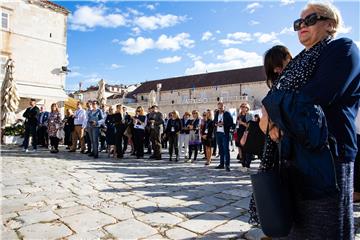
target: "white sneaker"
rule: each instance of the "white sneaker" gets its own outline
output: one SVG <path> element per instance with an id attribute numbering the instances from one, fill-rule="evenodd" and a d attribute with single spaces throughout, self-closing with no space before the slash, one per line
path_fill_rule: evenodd
<path id="1" fill-rule="evenodd" d="M 29 152 L 29 150 L 24 148 L 23 151 L 23 152 L 27 152 L 25 153 Z"/>
<path id="2" fill-rule="evenodd" d="M 240 171 L 244 173 L 246 173 L 250 170 L 248 168 L 244 167 L 240 167 Z"/>

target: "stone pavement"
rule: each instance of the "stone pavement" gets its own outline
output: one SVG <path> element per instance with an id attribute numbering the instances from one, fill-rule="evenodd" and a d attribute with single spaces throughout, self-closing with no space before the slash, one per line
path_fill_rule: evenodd
<path id="1" fill-rule="evenodd" d="M 121 160 L 109 158 L 103 153 L 98 160 L 79 153 L 69 153 L 62 148 L 59 154 L 51 154 L 43 149 L 35 153 L 23 153 L 18 146 L 5 146 L 2 150 L 2 170 L 1 195 L 2 239 L 154 239 L 260 239 L 264 236 L 260 230 L 249 225 L 247 210 L 251 193 L 249 173 L 242 173 L 236 160 L 232 160 L 232 171 L 229 173 L 223 170 L 214 170 L 219 160 L 215 160 L 211 167 L 205 167 L 203 160 L 192 164 L 181 161 L 176 163 L 165 160 L 160 161 L 143 159 L 138 160 L 131 157 Z M 359 238 L 360 206 L 357 205 L 355 215 Z M 256 163 L 251 171 L 256 171 Z"/>

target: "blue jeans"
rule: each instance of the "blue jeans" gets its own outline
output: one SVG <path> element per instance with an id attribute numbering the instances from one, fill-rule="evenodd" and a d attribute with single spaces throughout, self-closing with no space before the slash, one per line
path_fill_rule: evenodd
<path id="1" fill-rule="evenodd" d="M 92 153 L 96 156 L 98 156 L 98 152 L 99 138 L 99 127 L 89 127 L 89 136 L 91 141 L 92 149 Z"/>
<path id="2" fill-rule="evenodd" d="M 228 167 L 230 166 L 230 160 L 229 141 L 229 134 L 227 134 L 220 132 L 216 132 L 216 141 L 219 149 L 220 159 L 220 165 L 223 166 L 225 162 L 225 166 Z"/>

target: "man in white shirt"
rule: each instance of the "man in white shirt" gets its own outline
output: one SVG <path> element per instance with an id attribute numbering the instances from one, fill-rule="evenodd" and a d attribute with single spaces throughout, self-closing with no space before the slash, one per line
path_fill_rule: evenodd
<path id="1" fill-rule="evenodd" d="M 81 153 L 85 153 L 85 147 L 84 130 L 87 124 L 87 116 L 85 111 L 82 107 L 82 103 L 78 101 L 77 106 L 77 110 L 75 111 L 74 118 L 74 129 L 72 133 L 72 144 L 71 148 L 69 152 L 75 152 L 76 150 L 77 145 L 77 141 L 79 138 L 81 149 Z"/>

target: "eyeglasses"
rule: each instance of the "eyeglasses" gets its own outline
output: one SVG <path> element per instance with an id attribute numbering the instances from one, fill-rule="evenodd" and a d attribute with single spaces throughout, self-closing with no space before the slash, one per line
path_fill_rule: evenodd
<path id="1" fill-rule="evenodd" d="M 308 28 L 308 26 L 312 26 L 316 24 L 318 20 L 319 21 L 330 19 L 328 17 L 320 16 L 316 13 L 311 13 L 313 14 L 310 14 L 303 19 L 301 18 L 294 21 L 293 25 L 294 31 L 298 31 L 302 28 L 301 26 L 303 22 Z"/>

